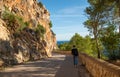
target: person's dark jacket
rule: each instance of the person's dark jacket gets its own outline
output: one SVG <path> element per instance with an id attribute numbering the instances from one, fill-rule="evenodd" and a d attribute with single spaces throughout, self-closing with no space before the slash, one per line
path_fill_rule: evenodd
<path id="1" fill-rule="evenodd" d="M 77 48 L 74 48 L 70 51 L 72 51 L 72 55 L 77 56 L 78 56 L 78 52 Z"/>

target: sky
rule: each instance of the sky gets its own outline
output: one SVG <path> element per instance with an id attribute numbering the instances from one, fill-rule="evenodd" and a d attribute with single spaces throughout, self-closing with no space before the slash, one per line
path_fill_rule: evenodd
<path id="1" fill-rule="evenodd" d="M 76 33 L 77 33 L 84 37 L 85 36 L 89 34 L 88 29 L 87 31 L 87 27 L 86 29 L 83 24 L 87 19 L 87 18 L 84 11 L 87 6 L 89 6 L 89 3 L 88 5 L 87 0 L 39 0 L 37 1 L 41 1 L 46 8 L 50 13 L 50 19 L 53 25 L 52 28 L 53 32 L 57 35 L 56 36 L 57 41 L 68 40 L 70 40 L 72 36 Z"/>

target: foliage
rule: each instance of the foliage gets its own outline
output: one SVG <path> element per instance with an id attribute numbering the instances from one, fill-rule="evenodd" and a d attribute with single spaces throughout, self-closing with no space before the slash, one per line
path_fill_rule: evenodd
<path id="1" fill-rule="evenodd" d="M 13 30 L 13 31 L 18 33 L 18 32 L 23 30 L 23 29 L 29 25 L 28 22 L 24 22 L 22 17 L 16 15 L 7 10 L 5 11 L 4 11 L 2 15 L 2 19 L 5 20 L 9 30 Z"/>
<path id="2" fill-rule="evenodd" d="M 72 49 L 72 46 L 75 45 L 76 45 L 77 49 L 78 47 L 79 52 L 84 52 L 88 54 L 93 56 L 92 53 L 93 53 L 92 46 L 92 41 L 90 37 L 89 36 L 83 37 L 81 36 L 77 33 L 75 33 L 75 34 L 70 40 L 68 43 L 64 43 L 59 45 L 59 48 L 62 50 L 67 50 L 67 51 Z"/>
<path id="3" fill-rule="evenodd" d="M 17 16 L 16 18 L 19 25 L 20 25 L 18 29 L 16 30 L 21 31 L 28 26 L 29 26 L 29 22 L 24 22 L 22 18 Z"/>
<path id="4" fill-rule="evenodd" d="M 11 28 L 12 28 L 14 23 L 16 20 L 15 15 L 12 13 L 8 11 L 4 11 L 2 15 L 2 19 L 5 20 L 6 20 L 8 28 L 9 26 L 11 30 Z"/>
<path id="5" fill-rule="evenodd" d="M 93 34 L 95 40 L 97 52 L 98 52 L 98 58 L 102 57 L 100 55 L 101 52 L 99 46 L 99 37 L 101 29 L 105 26 L 106 26 L 106 23 L 108 23 L 110 16 L 109 17 L 110 12 L 107 10 L 109 9 L 108 6 L 110 6 L 106 4 L 106 0 L 88 0 L 88 1 L 90 5 L 90 6 L 85 9 L 85 13 L 87 14 L 88 18 L 88 19 L 89 20 L 85 21 L 84 25 L 85 23 L 85 27 L 87 27 L 91 34 Z"/>
<path id="6" fill-rule="evenodd" d="M 95 57 L 98 57 L 98 54 L 96 46 L 96 41 L 93 37 L 91 40 L 92 48 L 91 46 L 92 52 L 92 54 L 91 55 Z M 103 47 L 101 40 L 98 38 L 98 43 L 99 49 L 101 52 L 100 51 L 101 55 L 101 58 L 103 58 L 103 53 L 102 55 Z"/>
<path id="7" fill-rule="evenodd" d="M 120 27 L 118 19 L 120 16 L 120 10 L 119 3 L 120 5 L 120 0 L 109 0 L 111 1 L 105 0 L 88 0 L 88 3 L 91 5 L 85 9 L 85 11 L 88 17 L 88 20 L 84 22 L 85 26 L 86 27 L 87 27 L 91 34 L 93 34 L 95 41 L 93 41 L 93 48 L 95 44 L 95 46 L 96 46 L 94 51 L 97 51 L 98 53 L 98 58 L 100 57 L 100 53 L 101 53 L 103 57 L 104 56 L 108 55 L 108 58 L 111 59 L 116 58 L 116 54 L 118 56 L 120 56 L 120 48 L 119 43 L 120 45 L 120 40 L 119 40 L 120 38 L 116 29 L 116 28 Z M 100 47 L 104 48 L 104 49 L 103 53 L 102 51 Z"/>
<path id="8" fill-rule="evenodd" d="M 58 46 L 60 50 L 62 50 L 66 51 L 71 50 L 70 45 L 69 47 L 69 42 L 67 43 L 66 41 L 65 43 L 61 44 Z"/>
<path id="9" fill-rule="evenodd" d="M 119 46 L 118 46 L 120 42 L 118 32 L 114 29 L 116 29 L 114 25 L 113 24 L 109 24 L 111 25 L 103 29 L 103 31 L 101 33 L 101 40 L 105 49 L 105 52 L 109 54 L 106 55 L 110 58 L 108 59 L 116 59 L 116 52 L 119 48 Z"/>
<path id="10" fill-rule="evenodd" d="M 43 6 L 42 2 L 39 2 L 38 4 L 40 7 L 41 9 Z"/>
<path id="11" fill-rule="evenodd" d="M 35 31 L 38 36 L 42 36 L 43 38 L 43 34 L 44 35 L 46 31 L 44 27 L 42 25 L 38 24 L 36 29 L 35 30 Z"/>
<path id="12" fill-rule="evenodd" d="M 77 45 L 75 46 L 77 47 L 79 51 L 83 51 L 84 49 L 84 40 L 82 36 L 81 37 L 78 33 L 74 33 L 76 34 L 70 39 L 70 44 L 72 48 L 73 45 Z"/>
<path id="13" fill-rule="evenodd" d="M 86 53 L 92 56 L 96 55 L 93 53 L 93 49 L 92 49 L 93 47 L 92 46 L 94 45 L 92 43 L 93 40 L 90 38 L 90 36 L 87 36 L 84 38 L 84 47 L 86 48 L 83 50 Z M 94 54 L 94 55 L 93 55 Z"/>
<path id="14" fill-rule="evenodd" d="M 76 33 L 71 39 L 70 42 L 71 45 L 77 45 L 76 46 L 80 52 L 84 52 L 90 55 L 92 55 L 93 52 L 92 47 L 92 41 L 90 37 L 89 36 L 83 37 Z M 71 47 L 72 47 L 73 46 L 71 46 Z"/>
<path id="15" fill-rule="evenodd" d="M 52 22 L 50 20 L 49 25 L 51 29 L 52 27 Z"/>

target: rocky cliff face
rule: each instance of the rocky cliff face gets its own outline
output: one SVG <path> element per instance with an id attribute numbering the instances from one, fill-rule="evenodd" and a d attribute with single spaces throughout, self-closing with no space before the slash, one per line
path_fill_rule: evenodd
<path id="1" fill-rule="evenodd" d="M 40 59 L 43 55 L 45 55 L 49 57 L 51 57 L 51 53 L 54 48 L 55 50 L 56 44 L 56 39 L 54 34 L 52 30 L 51 31 L 50 22 L 51 24 L 49 17 L 50 19 L 50 15 L 47 9 L 40 3 L 39 3 L 35 0 L 0 0 L 0 58 L 1 58 L 0 60 L 4 61 L 4 63 L 9 63 L 7 64 L 16 63 L 20 63 L 24 61 Z"/>

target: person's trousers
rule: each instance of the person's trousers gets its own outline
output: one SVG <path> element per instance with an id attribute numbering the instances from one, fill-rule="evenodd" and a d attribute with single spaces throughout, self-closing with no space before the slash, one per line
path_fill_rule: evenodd
<path id="1" fill-rule="evenodd" d="M 78 56 L 73 56 L 74 65 L 77 65 L 78 63 Z"/>

